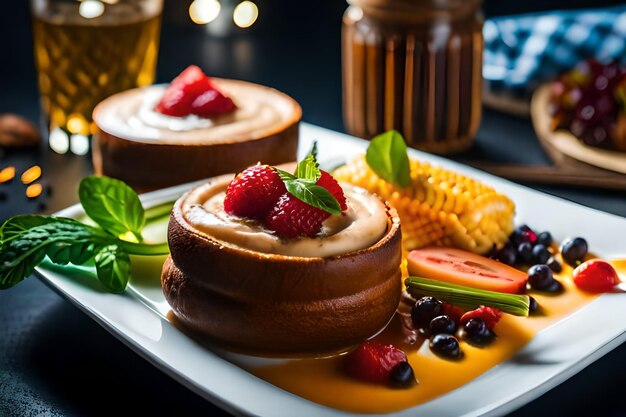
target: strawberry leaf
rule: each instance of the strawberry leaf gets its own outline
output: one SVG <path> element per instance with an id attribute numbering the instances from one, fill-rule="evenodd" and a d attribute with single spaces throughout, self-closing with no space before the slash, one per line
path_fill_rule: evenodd
<path id="1" fill-rule="evenodd" d="M 373 138 L 366 152 L 366 162 L 377 175 L 386 181 L 402 187 L 408 186 L 411 182 L 409 160 L 407 152 L 407 147 L 401 134 L 394 130 L 390 130 Z"/>

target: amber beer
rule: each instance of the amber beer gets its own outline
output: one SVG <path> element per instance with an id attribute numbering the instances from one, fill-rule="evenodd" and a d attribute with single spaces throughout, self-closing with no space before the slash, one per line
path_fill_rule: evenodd
<path id="1" fill-rule="evenodd" d="M 88 0 L 95 8 L 84 8 L 81 2 L 74 0 L 60 0 L 54 1 L 32 0 L 32 9 L 35 59 L 38 71 L 38 79 L 43 109 L 48 118 L 50 132 L 61 129 L 70 137 L 74 134 L 90 136 L 95 130 L 91 115 L 95 105 L 108 96 L 126 89 L 151 84 L 154 80 L 158 50 L 162 0 L 124 0 L 105 2 Z"/>

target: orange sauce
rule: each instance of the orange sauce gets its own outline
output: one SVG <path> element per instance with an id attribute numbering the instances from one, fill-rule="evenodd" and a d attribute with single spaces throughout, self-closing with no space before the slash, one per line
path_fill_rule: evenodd
<path id="1" fill-rule="evenodd" d="M 519 350 L 538 332 L 557 322 L 593 300 L 597 296 L 579 291 L 571 279 L 572 269 L 564 264 L 563 273 L 555 274 L 564 286 L 564 292 L 557 295 L 531 293 L 541 308 L 535 315 L 528 317 L 517 317 L 505 314 L 494 330 L 498 337 L 489 347 L 478 348 L 461 341 L 461 348 L 464 353 L 463 359 L 456 361 L 445 360 L 434 355 L 428 347 L 428 340 L 419 339 L 414 345 L 408 345 L 404 339 L 399 318 L 395 318 L 385 330 L 373 339 L 380 342 L 394 344 L 406 352 L 419 384 L 407 389 L 394 389 L 389 387 L 369 384 L 352 379 L 342 372 L 342 355 L 324 358 L 294 359 L 280 364 L 248 369 L 251 373 L 287 391 L 320 404 L 347 411 L 361 413 L 387 413 L 418 405 L 426 402 L 464 385 L 498 364 L 510 358 Z M 622 273 L 626 273 L 626 260 L 614 264 Z"/>

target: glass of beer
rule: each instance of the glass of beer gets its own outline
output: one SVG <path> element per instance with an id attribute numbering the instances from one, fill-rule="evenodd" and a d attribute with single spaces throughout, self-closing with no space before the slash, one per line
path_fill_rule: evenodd
<path id="1" fill-rule="evenodd" d="M 59 153 L 85 154 L 89 151 L 91 135 L 96 132 L 92 119 L 92 110 L 101 100 L 117 92 L 136 87 L 149 85 L 154 81 L 159 42 L 159 37 L 163 0 L 30 0 L 33 25 L 35 58 L 45 126 L 48 130 L 50 148 Z"/>

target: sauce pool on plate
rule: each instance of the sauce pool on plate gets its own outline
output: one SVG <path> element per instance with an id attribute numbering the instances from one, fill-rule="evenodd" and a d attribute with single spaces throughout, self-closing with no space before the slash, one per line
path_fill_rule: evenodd
<path id="1" fill-rule="evenodd" d="M 512 357 L 539 332 L 576 311 L 597 297 L 577 289 L 571 279 L 572 268 L 565 266 L 563 272 L 554 276 L 564 285 L 564 293 L 556 295 L 544 294 L 537 292 L 531 294 L 541 306 L 537 314 L 529 317 L 516 317 L 505 313 L 493 331 L 499 336 L 491 345 L 481 348 L 472 346 L 461 339 L 460 343 L 464 354 L 463 360 L 455 361 L 443 359 L 432 353 L 428 347 L 428 339 L 419 338 L 415 344 L 407 344 L 400 321 L 398 314 L 382 333 L 375 337 L 375 341 L 400 347 L 405 351 L 419 383 L 407 389 L 395 389 L 385 386 L 365 383 L 351 378 L 342 371 L 342 355 L 320 358 L 294 359 L 275 365 L 247 368 L 251 373 L 287 391 L 320 404 L 346 411 L 361 413 L 388 413 L 419 405 L 460 387 L 502 362 Z M 613 262 L 620 273 L 626 273 L 626 262 Z"/>

